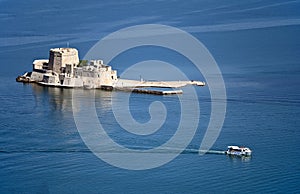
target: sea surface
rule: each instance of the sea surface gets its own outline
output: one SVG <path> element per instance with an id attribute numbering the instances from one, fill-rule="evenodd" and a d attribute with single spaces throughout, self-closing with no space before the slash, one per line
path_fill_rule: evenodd
<path id="1" fill-rule="evenodd" d="M 26 1 L 0 0 L 0 193 L 300 193 L 300 85 L 300 1 L 210 1 L 44 1 L 30 0 Z M 200 118 L 190 117 L 199 121 L 197 130 L 191 142 L 175 159 L 157 168 L 145 170 L 131 170 L 119 168 L 105 162 L 92 153 L 81 138 L 74 120 L 73 90 L 40 86 L 36 84 L 26 84 L 14 82 L 17 76 L 31 70 L 32 61 L 39 58 L 48 58 L 49 48 L 70 46 L 78 49 L 81 59 L 97 41 L 116 30 L 140 24 L 160 24 L 173 26 L 190 33 L 205 45 L 217 62 L 225 82 L 227 99 L 220 99 L 223 103 L 227 103 L 225 121 L 219 136 L 211 148 L 212 152 L 225 150 L 228 145 L 246 145 L 254 151 L 251 158 L 230 157 L 223 154 L 211 153 L 199 156 L 198 151 L 211 115 L 211 101 L 209 87 L 194 87 L 200 107 Z M 95 97 L 95 105 L 98 117 L 110 138 L 129 149 L 142 150 L 158 147 L 170 139 L 176 132 L 180 118 L 180 104 L 178 95 L 163 96 L 140 94 L 130 94 L 129 106 L 132 115 L 136 121 L 144 123 L 151 119 L 148 110 L 151 103 L 157 101 L 165 105 L 167 112 L 166 120 L 161 129 L 150 135 L 141 136 L 132 134 L 122 128 L 115 119 L 112 109 L 112 101 L 126 100 L 127 92 L 94 91 L 84 90 L 80 100 L 85 101 L 91 92 Z M 130 49 L 109 63 L 121 75 L 129 66 L 144 60 L 162 60 L 174 65 L 183 72 L 192 80 L 206 81 L 203 75 L 184 57 L 166 49 L 151 47 Z M 132 79 L 160 79 L 148 72 L 134 73 Z M 170 148 L 162 150 L 160 154 L 170 154 L 179 148 L 174 146 Z M 184 91 L 188 101 L 190 94 Z"/>

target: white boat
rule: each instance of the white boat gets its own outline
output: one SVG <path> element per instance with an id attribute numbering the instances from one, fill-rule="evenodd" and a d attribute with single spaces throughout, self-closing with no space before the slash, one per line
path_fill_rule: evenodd
<path id="1" fill-rule="evenodd" d="M 231 146 L 228 146 L 228 148 L 226 152 L 226 154 L 231 155 L 246 156 L 251 156 L 252 152 L 248 147 Z"/>

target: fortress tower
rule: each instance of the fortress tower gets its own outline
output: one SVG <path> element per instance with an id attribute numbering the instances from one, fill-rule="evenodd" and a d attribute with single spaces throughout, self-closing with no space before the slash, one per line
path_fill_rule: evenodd
<path id="1" fill-rule="evenodd" d="M 79 64 L 78 50 L 74 48 L 55 48 L 50 50 L 49 58 L 49 62 L 48 69 L 60 74 L 61 73 L 63 72 L 63 69 L 65 69 L 67 63 L 68 64 L 73 65 L 73 67 Z"/>

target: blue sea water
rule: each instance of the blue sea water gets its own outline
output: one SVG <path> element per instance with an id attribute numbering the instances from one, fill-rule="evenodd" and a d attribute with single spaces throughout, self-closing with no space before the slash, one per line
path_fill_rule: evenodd
<path id="1" fill-rule="evenodd" d="M 300 86 L 300 1 L 213 1 L 85 1 L 13 1 L 1 0 L 0 5 L 0 101 L 0 193 L 7 193 L 248 193 L 299 193 L 300 173 L 299 161 L 300 139 Z M 211 150 L 225 150 L 226 146 L 235 144 L 249 146 L 253 151 L 253 157 L 246 159 L 217 154 L 199 155 L 197 152 L 210 118 L 211 104 L 208 87 L 195 87 L 201 109 L 198 129 L 192 141 L 180 155 L 169 163 L 154 169 L 136 171 L 120 169 L 104 162 L 94 155 L 83 142 L 76 127 L 73 116 L 71 89 L 47 88 L 38 85 L 16 83 L 14 79 L 25 71 L 31 70 L 32 60 L 40 58 L 48 58 L 49 49 L 53 47 L 64 47 L 69 42 L 70 46 L 79 49 L 81 59 L 97 41 L 110 33 L 125 27 L 151 23 L 169 25 L 185 30 L 200 40 L 212 54 L 219 66 L 225 82 L 227 94 L 227 110 L 224 124 L 220 135 Z M 97 90 L 95 96 L 98 116 L 112 139 L 128 148 L 139 149 L 146 149 L 159 146 L 168 140 L 175 132 L 180 114 L 177 96 L 160 96 L 140 94 L 131 94 L 130 107 L 134 118 L 140 122 L 146 122 L 149 118 L 148 108 L 152 101 L 160 101 L 164 103 L 168 111 L 166 122 L 161 129 L 152 135 L 141 137 L 125 132 L 116 121 L 111 109 L 111 99 L 121 100 L 125 98 L 126 93 L 102 91 Z M 172 52 L 158 48 L 141 48 L 128 51 L 111 62 L 113 66 L 121 73 L 129 66 L 143 60 L 163 60 L 175 65 L 188 75 L 191 80 L 205 79 L 187 59 Z M 175 147 L 165 151 L 167 155 Z"/>

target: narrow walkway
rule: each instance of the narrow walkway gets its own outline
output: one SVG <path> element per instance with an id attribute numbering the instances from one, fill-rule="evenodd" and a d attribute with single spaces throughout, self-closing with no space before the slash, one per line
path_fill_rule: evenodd
<path id="1" fill-rule="evenodd" d="M 129 88 L 148 87 L 152 87 L 171 88 L 178 88 L 183 87 L 187 85 L 194 85 L 201 86 L 205 86 L 205 82 L 197 81 L 145 81 L 133 80 L 123 79 L 119 79 L 117 83 L 116 83 L 114 87 L 118 89 L 119 88 Z"/>

